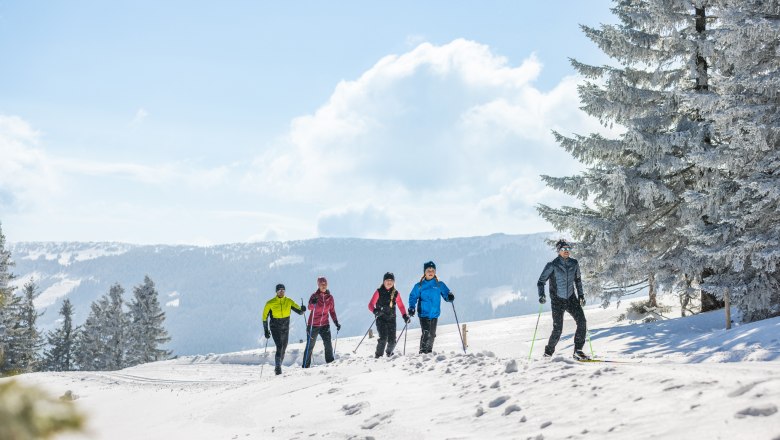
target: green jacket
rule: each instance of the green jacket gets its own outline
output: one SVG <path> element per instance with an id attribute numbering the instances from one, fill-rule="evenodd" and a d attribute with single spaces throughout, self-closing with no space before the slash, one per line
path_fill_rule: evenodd
<path id="1" fill-rule="evenodd" d="M 262 316 L 262 321 L 266 322 L 270 313 L 272 318 L 277 319 L 289 318 L 292 310 L 299 314 L 304 314 L 299 305 L 293 301 L 293 300 L 286 296 L 281 298 L 275 296 L 265 304 Z"/>

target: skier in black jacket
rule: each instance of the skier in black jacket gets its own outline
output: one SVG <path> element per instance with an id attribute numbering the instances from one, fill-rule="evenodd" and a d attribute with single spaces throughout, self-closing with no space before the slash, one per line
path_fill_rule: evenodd
<path id="1" fill-rule="evenodd" d="M 375 355 L 376 358 L 381 357 L 385 351 L 387 356 L 391 356 L 396 344 L 396 307 L 400 310 L 404 322 L 408 324 L 410 320 L 400 295 L 394 286 L 395 280 L 393 273 L 387 272 L 383 278 L 383 283 L 374 293 L 371 300 L 368 305 L 369 310 L 375 315 L 377 328 L 379 333 Z"/>
<path id="2" fill-rule="evenodd" d="M 573 357 L 578 360 L 588 360 L 589 358 L 582 350 L 585 342 L 587 327 L 585 316 L 582 307 L 586 304 L 583 290 L 579 265 L 576 259 L 570 258 L 571 244 L 562 239 L 555 243 L 559 256 L 546 265 L 537 283 L 538 288 L 539 302 L 543 305 L 546 301 L 544 286 L 549 279 L 549 288 L 553 321 L 553 329 L 544 353 L 544 357 L 550 357 L 554 352 L 561 335 L 563 327 L 563 317 L 564 311 L 569 313 L 575 319 L 576 325 Z"/>

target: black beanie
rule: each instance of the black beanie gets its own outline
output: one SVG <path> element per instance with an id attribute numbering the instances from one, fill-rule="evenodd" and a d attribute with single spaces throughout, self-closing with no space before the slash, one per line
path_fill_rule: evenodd
<path id="1" fill-rule="evenodd" d="M 556 244 L 556 251 L 560 251 L 563 247 L 571 247 L 571 244 L 569 243 L 564 239 L 560 239 Z"/>
<path id="2" fill-rule="evenodd" d="M 424 271 L 428 269 L 429 268 L 436 269 L 436 266 L 434 262 L 433 261 L 429 261 L 425 263 L 424 264 Z"/>
<path id="3" fill-rule="evenodd" d="M 386 272 L 384 275 L 383 280 L 384 281 L 389 279 L 395 281 L 395 279 L 394 274 L 390 272 Z"/>
<path id="4" fill-rule="evenodd" d="M 284 284 L 277 284 L 276 287 L 276 291 L 278 292 L 280 290 L 285 290 L 285 288 Z"/>

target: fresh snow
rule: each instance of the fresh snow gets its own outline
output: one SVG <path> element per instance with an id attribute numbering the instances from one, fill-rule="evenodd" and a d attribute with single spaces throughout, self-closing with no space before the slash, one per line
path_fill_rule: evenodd
<path id="1" fill-rule="evenodd" d="M 360 338 L 338 338 L 336 362 L 324 365 L 321 341 L 317 344 L 312 369 L 301 370 L 302 344 L 289 345 L 283 375 L 273 376 L 273 347 L 234 353 L 191 356 L 110 372 L 33 373 L 17 377 L 25 383 L 40 385 L 59 397 L 68 389 L 78 396 L 76 404 L 89 414 L 88 435 L 62 435 L 61 439 L 332 439 L 403 438 L 426 439 L 467 438 L 490 439 L 780 439 L 780 317 L 723 330 L 724 311 L 645 324 L 615 323 L 621 309 L 586 308 L 595 356 L 626 363 L 581 363 L 571 360 L 574 321 L 567 316 L 556 356 L 547 360 L 540 358 L 552 325 L 548 304 L 540 320 L 531 362 L 528 357 L 537 314 L 467 323 L 468 353 L 464 355 L 455 325 L 440 326 L 433 355 L 416 355 L 420 332 L 415 319 L 410 327 L 405 356 L 373 359 L 376 339 L 366 339 L 353 355 Z M 396 352 L 403 351 L 403 338 Z"/>

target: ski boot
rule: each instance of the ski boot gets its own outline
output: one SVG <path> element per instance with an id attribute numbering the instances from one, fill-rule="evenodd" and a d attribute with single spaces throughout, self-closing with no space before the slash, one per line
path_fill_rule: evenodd
<path id="1" fill-rule="evenodd" d="M 280 366 L 275 366 L 275 367 L 274 371 L 276 375 L 281 375 L 282 371 Z"/>
<path id="2" fill-rule="evenodd" d="M 573 354 L 573 358 L 578 361 L 589 361 L 592 359 L 581 350 L 575 350 Z"/>

